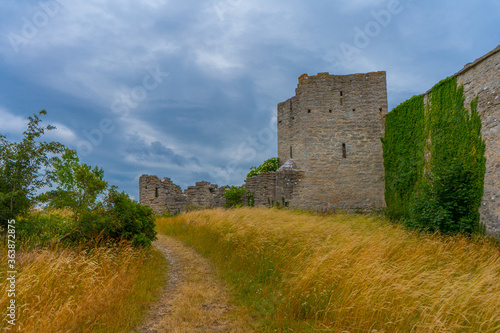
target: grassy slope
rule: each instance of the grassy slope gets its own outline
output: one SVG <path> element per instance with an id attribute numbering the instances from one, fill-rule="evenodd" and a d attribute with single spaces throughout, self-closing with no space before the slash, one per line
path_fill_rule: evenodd
<path id="1" fill-rule="evenodd" d="M 166 265 L 165 259 L 158 250 L 140 251 L 123 244 L 118 248 L 107 249 L 95 248 L 87 253 L 79 249 L 63 249 L 18 251 L 16 260 L 18 271 L 16 284 L 17 290 L 16 303 L 19 316 L 16 325 L 22 332 L 123 332 L 130 331 L 141 319 L 147 307 L 159 294 L 159 290 L 164 284 Z M 0 290 L 7 290 L 5 276 L 7 269 L 5 259 L 0 264 Z M 0 308 L 5 309 L 9 300 L 5 291 L 0 296 Z M 0 248 L 0 258 L 6 258 L 6 248 L 4 244 Z M 0 324 L 0 329 L 10 326 L 3 320 Z M 5 311 L 1 311 L 4 320 Z"/>
<path id="2" fill-rule="evenodd" d="M 219 266 L 221 273 L 235 289 L 240 301 L 250 307 L 260 331 L 312 331 L 321 330 L 335 332 L 345 330 L 351 332 L 433 332 L 465 331 L 500 332 L 500 252 L 497 244 L 486 239 L 469 240 L 462 237 L 442 237 L 435 235 L 421 235 L 403 230 L 379 218 L 359 215 L 337 215 L 325 217 L 283 210 L 242 208 L 228 211 L 214 210 L 191 212 L 172 218 L 164 218 L 157 221 L 157 230 L 174 236 L 193 246 Z"/>

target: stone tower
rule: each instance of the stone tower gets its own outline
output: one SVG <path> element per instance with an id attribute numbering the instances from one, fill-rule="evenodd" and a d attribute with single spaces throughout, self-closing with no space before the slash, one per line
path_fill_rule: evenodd
<path id="1" fill-rule="evenodd" d="M 288 161 L 302 172 L 302 178 L 294 185 L 292 197 L 287 198 L 290 206 L 316 210 L 339 209 L 354 211 L 359 210 L 366 211 L 385 206 L 384 197 L 384 182 L 383 153 L 381 139 L 384 135 L 384 116 L 387 112 L 386 72 L 373 72 L 371 73 L 340 76 L 323 73 L 313 76 L 304 75 L 300 76 L 295 96 L 278 105 L 278 154 L 281 165 Z"/>

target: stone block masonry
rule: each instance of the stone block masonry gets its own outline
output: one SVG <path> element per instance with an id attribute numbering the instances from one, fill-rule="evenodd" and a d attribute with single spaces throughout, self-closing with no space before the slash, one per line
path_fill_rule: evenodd
<path id="1" fill-rule="evenodd" d="M 316 210 L 341 209 L 351 211 L 361 210 L 367 211 L 384 206 L 383 156 L 381 138 L 384 134 L 384 116 L 387 112 L 386 72 L 369 73 L 338 76 L 327 73 L 321 73 L 315 76 L 300 75 L 295 96 L 278 105 L 278 154 L 281 163 L 292 159 L 297 169 L 302 171 L 302 179 L 293 187 L 293 195 L 286 195 L 291 207 L 297 207 Z"/>
<path id="2" fill-rule="evenodd" d="M 488 233 L 500 236 L 500 46 L 499 46 L 487 54 L 471 63 L 466 65 L 462 70 L 455 74 L 457 78 L 457 84 L 464 86 L 465 104 L 467 108 L 473 99 L 478 95 L 478 103 L 477 110 L 482 122 L 482 136 L 485 141 L 486 148 L 485 152 L 486 162 L 486 168 L 483 198 L 480 210 L 481 221 L 486 227 Z"/>
<path id="3" fill-rule="evenodd" d="M 150 206 L 156 214 L 176 214 L 191 209 L 206 208 L 225 207 L 226 202 L 224 196 L 222 195 L 227 187 L 219 187 L 206 181 L 198 182 L 193 186 L 189 187 L 183 192 L 180 186 L 173 184 L 169 178 L 159 178 L 155 176 L 143 175 L 139 178 L 139 203 Z"/>

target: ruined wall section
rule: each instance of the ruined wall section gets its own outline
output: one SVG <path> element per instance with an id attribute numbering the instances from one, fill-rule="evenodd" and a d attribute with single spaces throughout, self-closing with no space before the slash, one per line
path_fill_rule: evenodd
<path id="1" fill-rule="evenodd" d="M 157 176 L 142 175 L 139 179 L 139 203 L 145 205 L 150 206 L 156 214 L 161 214 L 169 212 L 172 214 L 184 211 L 186 204 L 186 198 L 183 194 L 180 186 L 176 185 L 168 178 L 163 178 L 159 179 Z"/>
<path id="2" fill-rule="evenodd" d="M 303 172 L 298 169 L 293 159 L 290 159 L 285 163 L 277 170 L 276 175 L 276 180 L 275 201 L 283 205 L 285 202 L 288 206 L 294 195 L 294 189 L 297 188 L 302 181 L 303 176 Z"/>
<path id="3" fill-rule="evenodd" d="M 478 106 L 477 110 L 481 118 L 482 124 L 482 135 L 486 145 L 485 155 L 486 159 L 486 168 L 483 199 L 480 210 L 481 220 L 485 225 L 489 234 L 500 235 L 500 46 L 484 56 L 469 64 L 456 74 L 457 78 L 457 83 L 464 86 L 464 91 L 466 107 L 470 107 L 470 102 L 478 95 Z"/>
<path id="4" fill-rule="evenodd" d="M 275 201 L 276 177 L 276 172 L 264 172 L 251 177 L 246 178 L 245 182 L 245 186 L 247 193 L 247 197 L 251 193 L 254 199 L 254 206 L 268 206 L 270 201 L 271 202 Z M 248 204 L 245 200 L 244 205 Z"/>
<path id="5" fill-rule="evenodd" d="M 222 195 L 227 187 L 228 186 L 219 188 L 218 185 L 209 183 L 210 182 L 203 181 L 195 183 L 195 186 L 191 186 L 186 189 L 184 193 L 189 207 L 187 208 L 208 208 L 225 207 L 226 201 L 225 197 Z"/>
<path id="6" fill-rule="evenodd" d="M 296 146 L 295 141 L 294 131 L 295 117 L 295 111 L 298 109 L 293 106 L 297 104 L 297 97 L 292 97 L 286 101 L 278 104 L 278 117 L 277 115 L 278 123 L 278 134 L 281 139 L 282 140 L 278 140 L 278 157 L 280 157 L 280 166 L 284 164 L 288 159 L 292 158 L 291 154 L 293 153 L 290 148 L 291 147 Z"/>
<path id="7" fill-rule="evenodd" d="M 303 173 L 301 181 L 295 188 L 290 203 L 292 207 L 300 207 L 310 209 L 326 209 L 339 208 L 349 210 L 367 210 L 384 206 L 383 159 L 381 138 L 384 134 L 384 116 L 387 112 L 386 72 L 375 72 L 371 73 L 338 76 L 321 73 L 316 76 L 301 75 L 295 97 L 278 105 L 278 153 L 281 163 L 291 158 Z"/>

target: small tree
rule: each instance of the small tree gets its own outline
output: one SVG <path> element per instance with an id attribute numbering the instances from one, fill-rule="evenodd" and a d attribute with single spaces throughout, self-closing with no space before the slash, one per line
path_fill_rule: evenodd
<path id="1" fill-rule="evenodd" d="M 28 123 L 27 130 L 23 132 L 23 137 L 22 141 L 17 143 L 7 141 L 6 136 L 0 134 L 0 225 L 5 225 L 8 219 L 12 219 L 27 212 L 29 208 L 36 200 L 36 191 L 43 187 L 50 184 L 52 172 L 50 166 L 57 157 L 49 157 L 50 154 L 60 154 L 64 149 L 64 145 L 57 142 L 39 142 L 38 139 L 44 134 L 46 130 L 54 130 L 56 127 L 49 125 L 46 127 L 40 126 L 41 120 L 39 116 L 46 115 L 46 111 L 43 110 L 38 113 L 28 118 Z"/>
<path id="2" fill-rule="evenodd" d="M 224 194 L 223 192 L 223 195 L 226 199 L 226 207 L 230 208 L 233 207 L 239 207 L 243 206 L 244 197 L 243 199 L 243 197 L 246 192 L 246 188 L 239 188 L 235 186 L 231 186 L 228 190 L 227 188 Z"/>
<path id="3" fill-rule="evenodd" d="M 55 195 L 52 191 L 50 205 L 59 208 L 68 208 L 72 210 L 74 214 L 74 219 L 77 224 L 81 216 L 86 212 L 92 211 L 102 206 L 101 201 L 97 198 L 104 193 L 108 186 L 107 182 L 104 179 L 104 171 L 96 166 L 92 169 L 89 165 L 79 163 L 79 159 L 75 151 L 71 150 L 66 150 L 62 156 L 62 159 L 57 158 L 53 163 L 54 173 L 54 179 L 58 185 Z"/>
<path id="4" fill-rule="evenodd" d="M 278 169 L 279 165 L 279 159 L 280 158 L 276 157 L 275 158 L 271 158 L 263 162 L 260 166 L 256 167 L 251 167 L 250 170 L 251 170 L 247 175 L 247 177 L 251 177 L 256 175 L 260 173 L 276 171 Z"/>

